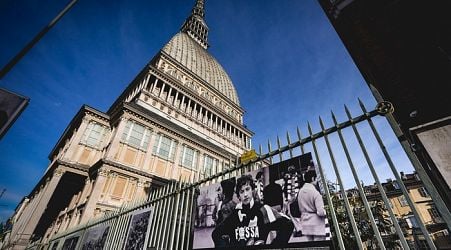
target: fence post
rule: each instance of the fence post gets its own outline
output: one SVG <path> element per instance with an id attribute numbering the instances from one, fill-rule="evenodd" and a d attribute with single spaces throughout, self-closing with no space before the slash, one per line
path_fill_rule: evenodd
<path id="1" fill-rule="evenodd" d="M 431 180 L 422 165 L 418 158 L 415 154 L 411 149 L 410 144 L 392 114 L 388 113 L 385 117 L 390 125 L 404 150 L 412 164 L 427 190 L 431 197 L 435 205 L 439 211 L 444 220 L 447 225 L 449 231 L 451 231 L 451 213 L 444 202 Z M 383 98 L 378 91 L 374 86 L 370 84 L 371 90 L 375 97 L 378 102 L 384 102 Z"/>
<path id="2" fill-rule="evenodd" d="M 329 155 L 337 178 L 340 189 L 341 194 L 342 192 L 343 199 L 348 216 L 355 236 L 357 244 L 359 248 L 360 249 L 364 249 L 362 243 L 360 234 L 356 224 L 355 219 L 348 200 L 347 197 L 339 171 L 336 163 L 334 155 L 331 148 L 327 134 L 325 134 L 324 137 Z M 319 121 L 320 125 L 323 132 L 325 131 L 325 128 L 322 120 L 320 116 Z M 382 250 L 385 250 L 383 243 L 380 246 Z"/>
<path id="3" fill-rule="evenodd" d="M 308 124 L 308 129 L 312 143 L 320 174 L 321 180 L 323 184 L 325 195 L 326 193 L 326 198 L 331 215 L 333 223 L 339 246 L 341 250 L 345 250 L 345 248 L 343 240 L 339 226 L 337 218 L 335 213 L 335 209 L 333 205 L 332 200 L 330 196 L 329 190 L 325 176 L 322 168 L 321 163 L 316 146 L 315 140 L 312 131 L 310 124 L 309 122 Z"/>
<path id="4" fill-rule="evenodd" d="M 407 189 L 404 184 L 404 183 L 394 165 L 376 129 L 370 117 L 367 120 L 374 135 L 387 161 L 389 166 L 393 173 L 409 205 L 409 206 L 418 222 L 419 222 L 419 226 L 428 244 L 431 249 L 436 249 L 436 248 L 419 214 L 415 204 L 410 197 Z M 359 100 L 360 107 L 364 113 L 366 113 L 366 109 L 361 101 Z M 383 105 L 392 105 L 386 102 L 383 102 L 378 105 L 381 109 L 387 109 L 379 106 Z M 391 113 L 389 110 L 388 113 L 381 113 L 381 115 L 385 115 Z"/>
<path id="5" fill-rule="evenodd" d="M 401 228 L 395 215 L 390 205 L 388 198 L 384 189 L 382 186 L 371 160 L 361 138 L 360 134 L 357 129 L 353 121 L 349 110 L 345 104 L 345 111 L 348 117 L 352 124 L 351 126 L 357 139 L 361 149 L 363 153 L 369 168 L 375 181 L 379 191 L 381 195 L 385 205 L 389 213 L 392 222 L 394 226 L 402 245 L 406 249 L 410 249 L 407 243 Z"/>
<path id="6" fill-rule="evenodd" d="M 344 140 L 341 130 L 338 125 L 336 118 L 333 112 L 331 112 L 332 118 L 336 127 L 337 127 L 337 132 L 339 136 L 341 144 L 343 148 L 349 165 L 356 184 L 365 209 L 370 220 L 371 225 L 376 238 L 380 246 L 385 248 L 381 235 L 376 225 L 374 217 L 367 199 L 363 188 L 358 177 L 358 175 L 355 168 L 350 156 L 348 149 Z"/>

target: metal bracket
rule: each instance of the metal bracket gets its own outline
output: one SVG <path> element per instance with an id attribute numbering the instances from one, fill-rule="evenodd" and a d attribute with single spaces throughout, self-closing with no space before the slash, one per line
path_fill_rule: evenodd
<path id="1" fill-rule="evenodd" d="M 379 115 L 380 115 L 384 116 L 388 114 L 392 114 L 394 111 L 394 107 L 392 103 L 388 101 L 382 101 L 376 105 L 375 109 Z"/>

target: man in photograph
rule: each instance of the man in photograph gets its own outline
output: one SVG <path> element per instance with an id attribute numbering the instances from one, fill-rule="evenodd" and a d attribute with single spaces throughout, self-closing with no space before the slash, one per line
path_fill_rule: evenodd
<path id="1" fill-rule="evenodd" d="M 299 207 L 301 214 L 300 222 L 301 226 L 302 234 L 306 241 L 316 241 L 325 240 L 325 224 L 326 212 L 324 208 L 324 204 L 322 195 L 319 192 L 316 187 L 318 183 L 317 176 L 315 170 L 308 170 L 304 175 L 305 183 L 300 190 L 298 201 Z"/>
<path id="2" fill-rule="evenodd" d="M 235 178 L 225 180 L 221 181 L 220 185 L 218 188 L 218 202 L 215 207 L 213 211 L 212 217 L 215 222 L 216 227 L 224 222 L 226 218 L 230 216 L 236 207 L 236 203 L 233 199 L 234 192 L 235 188 Z M 228 239 L 223 238 L 219 235 L 215 235 L 215 237 L 211 236 L 216 247 L 226 246 L 229 241 Z"/>
<path id="3" fill-rule="evenodd" d="M 256 197 L 259 202 L 264 203 L 263 201 L 264 197 L 263 193 L 264 185 L 264 175 L 263 171 L 259 171 L 258 173 L 257 171 L 255 183 L 256 187 Z"/>
<path id="4" fill-rule="evenodd" d="M 215 228 L 212 234 L 212 239 L 223 239 L 224 246 L 246 246 L 271 244 L 281 246 L 287 244 L 293 231 L 293 224 L 287 216 L 279 212 L 267 205 L 264 205 L 255 199 L 255 192 L 256 188 L 255 183 L 251 175 L 244 175 L 237 179 L 235 192 L 240 201 L 236 206 L 231 215 Z M 268 235 L 270 231 L 276 231 L 276 236 L 272 241 L 267 242 Z"/>
<path id="5" fill-rule="evenodd" d="M 225 180 L 221 181 L 217 191 L 218 192 L 216 204 L 212 216 L 214 221 L 216 225 L 221 224 L 233 211 L 235 209 L 236 203 L 233 199 L 233 197 L 235 186 L 235 178 Z"/>
<path id="6" fill-rule="evenodd" d="M 270 175 L 269 179 L 271 179 L 269 183 L 263 190 L 264 203 L 270 206 L 279 212 L 283 211 L 282 210 L 283 204 L 283 191 L 281 186 L 275 182 L 275 177 L 274 177 Z"/>

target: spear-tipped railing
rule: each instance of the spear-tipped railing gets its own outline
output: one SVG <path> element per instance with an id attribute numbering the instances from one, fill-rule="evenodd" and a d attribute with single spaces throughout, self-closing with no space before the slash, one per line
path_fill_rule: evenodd
<path id="1" fill-rule="evenodd" d="M 410 196 L 409 192 L 397 170 L 390 154 L 379 134 L 373 119 L 380 116 L 390 115 L 394 107 L 388 102 L 379 102 L 374 110 L 368 111 L 359 99 L 359 103 L 362 113 L 354 118 L 347 106 L 343 107 L 348 120 L 339 123 L 335 114 L 331 111 L 332 126 L 326 127 L 323 119 L 319 118 L 320 131 L 315 133 L 310 123 L 307 122 L 308 136 L 303 138 L 300 128 L 296 128 L 297 140 L 293 141 L 289 133 L 286 133 L 286 145 L 282 144 L 278 135 L 276 139 L 277 148 L 273 150 L 269 139 L 266 154 L 260 144 L 258 148 L 258 156 L 250 161 L 232 166 L 232 160 L 228 160 L 228 168 L 216 166 L 205 172 L 200 169 L 196 175 L 193 171 L 188 178 L 181 178 L 177 181 L 173 181 L 163 187 L 151 191 L 147 199 L 129 204 L 125 204 L 118 210 L 108 215 L 54 236 L 50 241 L 50 245 L 58 241 L 61 245 L 62 239 L 69 238 L 77 234 L 83 237 L 83 233 L 90 228 L 100 225 L 107 225 L 111 228 L 107 238 L 106 248 L 111 249 L 118 249 L 123 247 L 130 221 L 134 212 L 151 207 L 153 212 L 151 218 L 147 238 L 147 246 L 159 249 L 191 249 L 193 242 L 192 230 L 195 224 L 193 216 L 196 206 L 195 199 L 198 188 L 241 174 L 245 171 L 254 170 L 258 167 L 274 163 L 274 159 L 283 161 L 285 151 L 293 158 L 297 149 L 303 154 L 307 152 L 306 145 L 311 147 L 320 177 L 329 217 L 332 221 L 333 237 L 340 249 L 346 249 L 345 234 L 338 218 L 333 196 L 337 194 L 341 194 L 347 220 L 350 225 L 356 246 L 360 249 L 367 247 L 362 239 L 362 233 L 356 220 L 352 203 L 348 202 L 345 181 L 343 171 L 347 166 L 351 173 L 348 179 L 353 181 L 368 217 L 373 235 L 379 249 L 386 249 L 387 241 L 383 241 L 383 233 L 379 227 L 380 222 L 375 219 L 374 212 L 366 193 L 358 170 L 365 166 L 369 171 L 378 190 L 378 194 L 384 203 L 399 247 L 405 249 L 410 249 L 398 217 L 390 204 L 390 199 L 380 180 L 378 172 L 382 171 L 380 163 L 375 164 L 375 157 L 369 152 L 376 148 L 382 151 L 384 161 L 389 167 L 399 185 L 400 189 L 408 204 L 430 249 L 437 249 L 421 217 L 415 202 Z M 331 174 L 335 176 L 339 187 L 338 191 L 330 190 L 328 183 Z M 357 124 L 366 124 L 370 129 L 370 133 L 361 133 Z M 372 137 L 377 143 L 369 147 L 364 143 L 366 137 Z M 356 155 L 363 156 L 364 162 L 357 164 Z M 357 141 L 357 146 L 349 144 L 350 137 Z M 332 136 L 338 135 L 338 142 L 334 143 Z M 344 153 L 344 158 L 339 160 L 339 153 Z M 325 150 L 320 146 L 325 144 Z"/>

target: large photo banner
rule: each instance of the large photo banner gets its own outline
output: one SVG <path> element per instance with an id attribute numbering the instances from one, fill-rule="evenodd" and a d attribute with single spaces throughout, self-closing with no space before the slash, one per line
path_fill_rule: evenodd
<path id="1" fill-rule="evenodd" d="M 77 249 L 77 247 L 80 237 L 80 233 L 76 233 L 76 234 L 70 236 L 65 239 L 63 245 L 61 249 L 64 250 L 73 250 Z"/>
<path id="2" fill-rule="evenodd" d="M 324 205 L 319 179 L 311 154 L 307 153 L 272 165 L 201 188 L 198 193 L 194 215 L 194 232 L 193 249 L 233 248 L 240 247 L 258 248 L 275 247 L 330 246 L 329 232 Z"/>
<path id="3" fill-rule="evenodd" d="M 104 247 L 109 230 L 109 225 L 102 224 L 95 227 L 89 228 L 85 233 L 84 239 L 83 240 L 81 249 L 84 250 L 102 250 Z"/>
<path id="4" fill-rule="evenodd" d="M 2 137 L 18 117 L 23 110 L 24 110 L 27 105 L 29 101 L 28 97 L 21 96 L 15 93 L 13 93 L 5 89 L 0 88 L 0 140 Z"/>
<path id="5" fill-rule="evenodd" d="M 130 220 L 129 226 L 125 240 L 124 250 L 136 250 L 147 249 L 149 233 L 150 233 L 150 226 L 152 222 L 153 208 L 148 206 L 147 208 L 141 209 L 134 212 L 133 213 Z"/>

